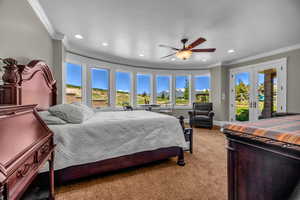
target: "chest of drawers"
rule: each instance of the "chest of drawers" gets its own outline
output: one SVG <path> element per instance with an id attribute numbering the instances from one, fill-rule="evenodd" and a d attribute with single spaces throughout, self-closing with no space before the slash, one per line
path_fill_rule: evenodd
<path id="1" fill-rule="evenodd" d="M 49 198 L 54 200 L 54 171 L 53 167 L 54 155 L 54 150 L 55 146 L 53 142 L 53 134 L 39 117 L 35 110 L 35 105 L 28 105 L 26 106 L 6 106 L 0 107 L 0 200 L 14 200 L 19 199 L 36 176 L 40 168 L 44 166 L 46 162 L 49 162 L 49 171 L 50 181 L 49 186 L 50 194 Z"/>

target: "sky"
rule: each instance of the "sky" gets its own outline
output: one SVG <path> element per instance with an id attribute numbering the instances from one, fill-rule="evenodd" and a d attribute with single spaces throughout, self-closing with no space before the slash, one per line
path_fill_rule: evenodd
<path id="1" fill-rule="evenodd" d="M 140 94 L 144 94 L 142 93 L 146 92 L 146 94 L 150 95 L 151 85 L 151 77 L 150 75 L 138 74 L 137 75 L 137 93 Z"/>
<path id="2" fill-rule="evenodd" d="M 168 76 L 157 76 L 156 84 L 157 86 L 157 93 L 159 93 L 163 91 L 170 91 L 170 77 Z"/>
<path id="3" fill-rule="evenodd" d="M 91 72 L 92 84 L 92 88 L 108 89 L 109 85 L 109 71 L 104 69 L 92 69 Z M 81 86 L 82 79 L 82 75 L 81 66 L 75 64 L 67 63 L 67 76 L 66 80 L 67 84 L 69 84 L 77 86 Z M 130 91 L 131 85 L 131 78 L 130 73 L 126 72 L 116 72 L 116 90 L 126 91 Z M 151 85 L 151 76 L 144 74 L 137 74 L 137 93 L 141 94 L 145 92 L 150 95 Z M 157 92 L 159 93 L 163 91 L 170 91 L 170 76 L 166 76 L 158 75 L 157 78 Z M 195 89 L 199 90 L 210 89 L 210 76 L 197 76 L 195 79 Z M 175 81 L 176 83 L 176 88 L 180 88 L 180 89 L 185 87 L 185 82 L 188 77 L 186 76 L 177 76 Z"/>
<path id="4" fill-rule="evenodd" d="M 242 72 L 237 74 L 236 75 L 236 79 L 235 77 L 236 83 L 237 84 L 239 84 L 239 82 L 243 82 L 244 84 L 248 85 L 250 80 L 249 79 L 250 73 L 248 72 Z M 262 73 L 258 73 L 258 83 L 261 84 L 264 82 L 264 74 Z"/>
<path id="5" fill-rule="evenodd" d="M 196 76 L 195 79 L 195 90 L 210 90 L 210 76 Z"/>

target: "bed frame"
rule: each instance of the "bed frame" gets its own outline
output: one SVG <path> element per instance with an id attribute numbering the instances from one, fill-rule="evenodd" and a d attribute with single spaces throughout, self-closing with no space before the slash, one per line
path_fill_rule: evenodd
<path id="1" fill-rule="evenodd" d="M 33 60 L 27 65 L 18 65 L 14 59 L 11 59 L 11 61 L 6 63 L 5 72 L 2 79 L 3 79 L 4 85 L 0 85 L 0 104 L 18 105 L 33 104 L 37 104 L 37 110 L 44 110 L 56 104 L 57 93 L 56 86 L 56 82 L 53 77 L 51 70 L 46 63 L 40 60 Z M 55 171 L 55 182 L 58 184 L 65 183 L 69 181 L 94 175 L 126 168 L 140 165 L 160 160 L 167 159 L 171 157 L 178 157 L 177 164 L 180 166 L 185 166 L 183 149 L 180 147 L 170 147 L 166 148 L 163 148 L 151 151 L 146 151 L 133 154 L 86 164 L 74 166 Z M 43 173 L 39 176 L 43 177 Z"/>

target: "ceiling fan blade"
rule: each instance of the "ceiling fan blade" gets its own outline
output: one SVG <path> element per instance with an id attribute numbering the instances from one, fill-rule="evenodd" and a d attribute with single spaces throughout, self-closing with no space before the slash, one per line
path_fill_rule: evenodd
<path id="1" fill-rule="evenodd" d="M 198 38 L 198 39 L 189 45 L 186 49 L 191 49 L 201 44 L 207 40 L 204 38 Z"/>
<path id="2" fill-rule="evenodd" d="M 177 53 L 173 53 L 166 56 L 160 58 L 162 59 L 175 55 Z"/>
<path id="3" fill-rule="evenodd" d="M 193 49 L 190 51 L 195 52 L 215 52 L 216 49 L 214 48 L 209 48 L 207 49 Z"/>
<path id="4" fill-rule="evenodd" d="M 159 47 L 162 47 L 171 49 L 177 51 L 180 49 L 166 45 L 159 45 Z"/>

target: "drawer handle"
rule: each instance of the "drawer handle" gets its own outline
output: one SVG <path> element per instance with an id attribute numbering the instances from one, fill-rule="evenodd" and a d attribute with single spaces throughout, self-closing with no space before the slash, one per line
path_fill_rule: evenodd
<path id="1" fill-rule="evenodd" d="M 45 145 L 41 148 L 41 154 L 44 154 L 48 152 L 50 148 L 49 144 Z"/>
<path id="2" fill-rule="evenodd" d="M 17 175 L 18 178 L 22 178 L 22 177 L 26 176 L 30 169 L 32 165 L 33 164 L 25 164 L 24 168 L 22 169 L 24 170 L 18 170 Z"/>
<path id="3" fill-rule="evenodd" d="M 236 151 L 236 149 L 232 147 L 228 146 L 225 147 L 230 151 Z"/>

